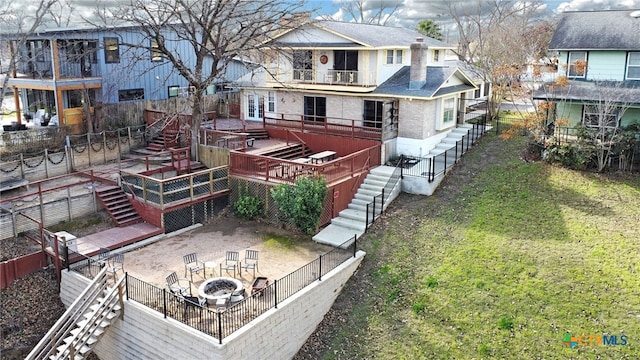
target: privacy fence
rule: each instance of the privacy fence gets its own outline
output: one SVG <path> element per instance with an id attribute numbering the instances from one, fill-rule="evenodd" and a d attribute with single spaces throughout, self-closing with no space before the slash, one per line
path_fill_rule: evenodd
<path id="1" fill-rule="evenodd" d="M 261 315 L 272 309 L 277 309 L 281 303 L 314 282 L 319 281 L 328 273 L 352 257 L 356 256 L 357 244 L 355 236 L 346 243 L 351 242 L 349 246 L 335 248 L 287 275 L 268 284 L 264 289 L 245 296 L 243 300 L 237 302 L 223 310 L 215 310 L 187 300 L 183 297 L 177 296 L 166 289 L 155 286 L 132 276 L 127 273 L 125 281 L 125 292 L 127 300 L 132 300 L 144 305 L 160 313 L 166 318 L 172 318 L 206 334 L 218 339 L 220 343 L 227 337 Z M 69 269 L 90 278 L 99 273 L 100 269 L 95 259 L 88 259 L 71 265 Z"/>

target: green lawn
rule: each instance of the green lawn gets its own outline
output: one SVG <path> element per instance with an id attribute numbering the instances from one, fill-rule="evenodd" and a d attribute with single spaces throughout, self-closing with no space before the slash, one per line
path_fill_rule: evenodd
<path id="1" fill-rule="evenodd" d="M 525 359 L 640 358 L 640 176 L 627 174 L 603 175 L 573 171 L 541 163 L 523 162 L 519 156 L 526 139 L 521 137 L 505 141 L 491 134 L 466 155 L 431 198 L 402 194 L 377 226 L 360 240 L 360 246 L 368 252 L 361 270 L 351 281 L 337 303 L 336 310 L 345 320 L 332 328 L 331 348 L 323 352 L 326 359 L 475 359 L 488 358 Z M 627 345 L 566 347 L 562 344 L 565 331 L 575 335 L 617 335 L 626 335 Z"/>

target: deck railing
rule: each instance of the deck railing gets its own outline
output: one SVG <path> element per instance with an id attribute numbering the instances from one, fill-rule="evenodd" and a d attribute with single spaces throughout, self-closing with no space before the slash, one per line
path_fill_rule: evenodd
<path id="1" fill-rule="evenodd" d="M 275 280 L 260 291 L 248 295 L 242 300 L 223 310 L 219 311 L 188 302 L 165 289 L 136 278 L 126 273 L 125 292 L 127 300 L 132 300 L 159 312 L 166 318 L 172 318 L 219 340 L 219 342 L 269 310 L 275 308 L 281 303 L 309 285 L 316 281 L 321 281 L 324 276 L 349 259 L 356 256 L 357 246 L 356 235 L 345 243 L 345 247 L 336 247 L 303 266 L 279 279 Z M 79 263 L 74 264 L 71 270 L 86 276 L 93 273 L 92 269 L 95 265 L 95 260 L 88 259 Z"/>
<path id="2" fill-rule="evenodd" d="M 286 82 L 324 85 L 355 86 L 365 87 L 376 86 L 376 73 L 372 72 L 353 70 L 336 70 L 330 69 L 326 70 L 310 69 L 299 69 L 283 72 L 278 72 L 275 78 L 280 82 Z"/>
<path id="3" fill-rule="evenodd" d="M 266 114 L 263 120 L 263 126 L 266 128 L 279 128 L 297 130 L 302 132 L 315 133 L 329 135 L 336 135 L 357 138 L 379 140 L 383 139 L 382 122 L 373 120 L 360 120 L 329 117 L 323 117 L 295 114 Z M 385 132 L 393 133 L 393 128 L 388 130 L 385 125 Z"/>
<path id="4" fill-rule="evenodd" d="M 159 179 L 149 176 L 129 172 L 121 170 L 120 175 L 123 190 L 147 204 L 157 205 L 162 208 L 190 202 L 199 199 L 209 197 L 217 193 L 228 190 L 228 166 L 222 166 L 213 168 L 170 178 L 171 179 Z"/>
<path id="5" fill-rule="evenodd" d="M 199 131 L 199 144 L 207 146 L 213 146 L 230 149 L 231 150 L 237 150 L 244 151 L 248 145 L 247 142 L 248 134 L 244 133 L 225 131 L 210 129 L 202 126 Z"/>
<path id="6" fill-rule="evenodd" d="M 230 168 L 234 175 L 257 177 L 261 178 L 267 181 L 276 181 L 288 183 L 294 183 L 298 176 L 311 176 L 318 175 L 323 176 L 328 184 L 350 177 L 362 168 L 369 158 L 371 167 L 379 165 L 380 153 L 380 146 L 374 146 L 333 160 L 319 164 L 303 163 L 271 157 L 238 152 L 230 152 Z"/>

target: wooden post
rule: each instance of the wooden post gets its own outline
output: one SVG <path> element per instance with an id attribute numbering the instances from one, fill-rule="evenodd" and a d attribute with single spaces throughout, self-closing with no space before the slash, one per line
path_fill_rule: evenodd
<path id="1" fill-rule="evenodd" d="M 91 133 L 87 132 L 87 148 L 88 160 L 89 166 L 92 166 L 91 161 L 91 143 L 90 134 Z"/>
<path id="2" fill-rule="evenodd" d="M 45 158 L 44 159 L 45 173 L 45 177 L 47 178 L 49 177 L 48 170 L 48 150 L 49 149 L 45 148 L 44 153 Z"/>

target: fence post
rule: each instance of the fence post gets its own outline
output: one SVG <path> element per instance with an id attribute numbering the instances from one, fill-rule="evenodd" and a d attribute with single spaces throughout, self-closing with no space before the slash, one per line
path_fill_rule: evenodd
<path id="1" fill-rule="evenodd" d="M 163 312 L 164 318 L 167 318 L 167 306 L 166 289 L 164 289 L 162 290 L 163 294 Z"/>
<path id="2" fill-rule="evenodd" d="M 404 156 L 405 155 L 401 154 L 400 159 L 400 174 L 401 180 L 404 176 L 403 172 L 404 166 Z"/>
<path id="3" fill-rule="evenodd" d="M 219 344 L 222 344 L 222 329 L 221 316 L 222 312 L 217 312 L 218 324 L 218 332 Z"/>
<path id="4" fill-rule="evenodd" d="M 104 162 L 106 165 L 107 161 L 107 156 L 106 151 L 107 153 L 106 135 L 106 131 L 103 130 L 102 132 L 103 138 L 103 156 Z"/>
<path id="5" fill-rule="evenodd" d="M 277 279 L 275 280 L 274 281 L 274 308 L 278 308 L 277 290 L 277 283 L 278 283 Z"/>
<path id="6" fill-rule="evenodd" d="M 21 152 L 19 156 L 20 162 L 20 166 L 21 178 L 25 179 L 24 168 L 24 156 L 22 152 Z"/>
<path id="7" fill-rule="evenodd" d="M 320 255 L 319 258 L 319 268 L 318 277 L 318 281 L 322 281 L 322 255 Z"/>
<path id="8" fill-rule="evenodd" d="M 44 158 L 45 176 L 47 178 L 49 178 L 48 169 L 48 150 L 46 147 L 44 150 Z"/>
<path id="9" fill-rule="evenodd" d="M 357 234 L 354 234 L 353 252 L 353 256 L 354 258 L 356 257 L 357 241 Z"/>
<path id="10" fill-rule="evenodd" d="M 129 289 L 128 282 L 128 272 L 125 272 L 125 296 L 127 300 L 129 300 L 129 296 L 128 287 Z"/>
<path id="11" fill-rule="evenodd" d="M 92 166 L 91 159 L 91 141 L 90 134 L 91 133 L 87 132 L 87 146 L 88 162 L 89 166 Z"/>

